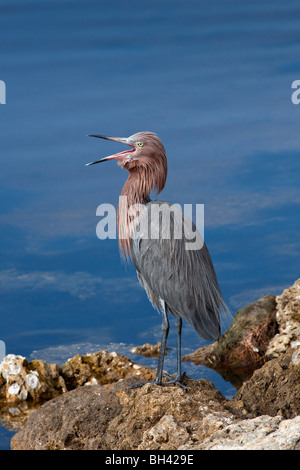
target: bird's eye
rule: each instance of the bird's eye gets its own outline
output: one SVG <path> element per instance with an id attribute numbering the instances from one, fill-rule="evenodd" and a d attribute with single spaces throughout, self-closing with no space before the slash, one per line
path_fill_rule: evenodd
<path id="1" fill-rule="evenodd" d="M 144 144 L 141 142 L 137 142 L 137 146 L 139 147 L 143 147 Z"/>

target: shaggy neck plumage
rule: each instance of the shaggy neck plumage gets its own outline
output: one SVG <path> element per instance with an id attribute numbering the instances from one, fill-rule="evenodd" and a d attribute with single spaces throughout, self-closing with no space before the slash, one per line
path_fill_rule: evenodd
<path id="1" fill-rule="evenodd" d="M 151 178 L 151 172 L 147 171 L 147 169 L 143 167 L 130 170 L 128 178 L 123 188 L 119 204 L 117 220 L 118 224 L 118 229 L 119 245 L 122 255 L 126 258 L 130 258 L 131 233 L 130 224 L 133 222 L 134 218 L 130 213 L 131 206 L 139 204 L 145 204 L 150 202 L 150 191 L 155 188 L 155 184 L 151 185 L 153 178 Z"/>

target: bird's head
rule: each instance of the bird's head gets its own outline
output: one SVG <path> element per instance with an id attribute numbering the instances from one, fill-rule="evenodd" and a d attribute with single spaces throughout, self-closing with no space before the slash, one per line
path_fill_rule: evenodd
<path id="1" fill-rule="evenodd" d="M 139 174 L 139 172 L 145 177 L 149 179 L 149 182 L 152 189 L 156 188 L 158 193 L 164 188 L 167 175 L 167 161 L 164 147 L 157 135 L 151 132 L 139 132 L 127 138 L 109 137 L 101 135 L 90 135 L 90 136 L 122 143 L 128 145 L 130 149 L 102 158 L 94 162 L 89 163 L 85 166 L 88 166 L 111 160 L 117 160 L 119 165 L 127 170 L 131 173 Z"/>

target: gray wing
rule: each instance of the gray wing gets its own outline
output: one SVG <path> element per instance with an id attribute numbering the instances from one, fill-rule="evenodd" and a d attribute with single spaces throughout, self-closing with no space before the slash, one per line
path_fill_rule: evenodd
<path id="1" fill-rule="evenodd" d="M 143 211 L 139 214 L 138 222 L 132 234 L 131 253 L 133 262 L 137 271 L 138 277 L 154 307 L 160 309 L 160 299 L 164 300 L 170 313 L 187 321 L 192 325 L 200 336 L 209 340 L 216 340 L 220 334 L 220 320 L 219 309 L 225 306 L 218 284 L 214 268 L 207 248 L 195 226 L 182 212 L 177 206 L 166 202 L 152 201 L 145 205 Z"/>

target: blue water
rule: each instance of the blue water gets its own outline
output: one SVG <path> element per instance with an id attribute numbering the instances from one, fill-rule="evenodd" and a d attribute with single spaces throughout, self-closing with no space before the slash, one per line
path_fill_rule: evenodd
<path id="1" fill-rule="evenodd" d="M 174 203 L 205 203 L 205 236 L 225 299 L 232 312 L 266 294 L 279 294 L 299 277 L 300 139 L 300 107 L 291 103 L 292 82 L 300 78 L 300 6 L 294 1 L 260 1 L 154 0 L 149 1 L 67 0 L 0 0 L 0 79 L 6 82 L 6 105 L 0 105 L 1 170 L 0 175 L 0 294 L 1 338 L 6 344 L 7 352 L 61 361 L 60 349 L 68 352 L 112 344 L 117 349 L 160 340 L 160 319 L 137 282 L 134 269 L 121 263 L 116 240 L 99 240 L 96 236 L 96 207 L 102 203 L 116 204 L 127 175 L 114 162 L 86 168 L 85 163 L 121 150 L 120 145 L 86 137 L 90 132 L 124 137 L 145 129 L 158 133 L 166 148 L 169 166 L 167 185 L 161 197 Z M 206 368 L 186 365 L 189 375 L 211 379 L 227 397 L 234 393 L 231 384 Z M 183 331 L 184 353 L 207 344 L 186 324 Z M 10 432 L 1 427 L 0 448 L 9 448 Z M 173 331 L 170 336 L 170 345 L 176 345 Z M 175 372 L 174 362 L 168 371 Z"/>

